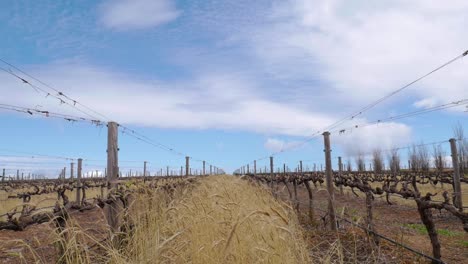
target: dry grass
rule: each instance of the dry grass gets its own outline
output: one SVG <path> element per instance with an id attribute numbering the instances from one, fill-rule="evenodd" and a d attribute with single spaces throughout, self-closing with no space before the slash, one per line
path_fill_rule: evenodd
<path id="1" fill-rule="evenodd" d="M 276 200 L 267 189 L 232 176 L 212 176 L 200 179 L 195 183 L 168 192 L 162 188 L 154 189 L 145 188 L 145 192 L 136 193 L 127 216 L 129 224 L 126 234 L 120 234 L 120 245 L 91 236 L 86 229 L 92 226 L 80 226 L 71 217 L 63 230 L 57 229 L 50 234 L 59 258 L 53 260 L 59 263 L 126 263 L 287 263 L 311 263 L 304 233 L 295 213 L 287 204 Z M 31 249 L 31 252 L 17 255 L 18 263 L 47 263 L 52 261 L 43 259 Z"/>
<path id="2" fill-rule="evenodd" d="M 310 263 L 303 234 L 296 216 L 288 206 L 275 200 L 267 190 L 252 185 L 245 181 L 238 178 L 226 176 L 204 178 L 192 191 L 180 190 L 175 195 L 181 198 L 170 200 L 162 195 L 153 195 L 149 201 L 146 196 L 136 197 L 136 213 L 132 215 L 132 220 L 136 226 L 134 233 L 130 236 L 123 254 L 112 254 L 112 263 Z"/>

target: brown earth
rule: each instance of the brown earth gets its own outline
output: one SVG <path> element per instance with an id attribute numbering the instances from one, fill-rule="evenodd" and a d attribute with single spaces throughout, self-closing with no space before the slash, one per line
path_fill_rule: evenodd
<path id="1" fill-rule="evenodd" d="M 0 263 L 36 263 L 37 260 L 40 263 L 55 263 L 57 260 L 57 247 L 54 243 L 58 237 L 54 231 L 54 227 L 52 223 L 44 223 L 29 226 L 23 231 L 0 230 Z M 107 229 L 102 209 L 97 208 L 83 212 L 75 211 L 70 213 L 70 217 L 74 224 L 81 227 L 87 234 L 93 237 L 96 241 L 89 239 L 85 240 L 88 248 L 93 248 L 97 242 L 104 240 L 107 236 L 105 232 Z"/>
<path id="2" fill-rule="evenodd" d="M 391 197 L 393 205 L 389 205 L 382 196 L 373 201 L 373 208 L 375 231 L 381 234 L 426 254 L 432 257 L 432 249 L 428 235 L 423 233 L 425 229 L 419 217 L 415 201 L 413 206 L 409 206 L 407 202 L 401 205 L 403 198 Z M 461 221 L 447 212 L 435 210 L 433 211 L 435 224 L 439 232 L 439 238 L 442 248 L 442 260 L 447 263 L 468 263 L 468 233 L 464 231 Z M 310 221 L 307 216 L 308 208 L 308 196 L 306 188 L 301 185 L 298 189 L 298 198 L 300 202 L 300 215 L 306 230 L 312 232 L 311 248 L 317 245 L 317 241 L 329 241 L 328 245 L 336 240 L 337 235 L 330 235 L 331 232 L 326 229 L 327 194 L 324 186 L 313 189 L 315 213 L 317 226 L 310 227 Z M 345 190 L 342 196 L 339 191 L 335 190 L 336 211 L 339 216 L 356 221 L 364 227 L 366 212 L 364 194 L 360 193 L 360 197 L 356 197 L 350 190 Z M 382 258 L 377 263 L 431 263 L 427 259 L 419 257 L 415 254 L 381 239 L 381 249 Z M 343 221 L 339 222 L 343 229 L 338 233 L 344 244 L 349 242 L 350 235 L 357 234 L 366 237 L 365 232 Z M 288 190 L 281 185 L 280 190 L 280 197 L 289 201 Z M 368 241 L 366 245 L 359 245 L 361 251 L 369 247 Z M 351 241 L 350 247 L 357 247 L 355 242 Z M 320 249 L 326 251 L 327 247 Z M 351 240 L 357 240 L 353 236 Z M 354 259 L 349 261 L 355 263 Z M 368 261 L 357 261 L 360 263 Z"/>

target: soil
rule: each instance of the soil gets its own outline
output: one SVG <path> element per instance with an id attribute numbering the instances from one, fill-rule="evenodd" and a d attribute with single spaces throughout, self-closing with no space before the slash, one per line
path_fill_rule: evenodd
<path id="1" fill-rule="evenodd" d="M 53 263 L 57 262 L 58 251 L 58 247 L 56 243 L 57 235 L 54 230 L 53 223 L 44 223 L 42 224 L 37 224 L 26 227 L 24 231 L 0 230 L 0 263 L 38 263 Z M 95 241 L 87 238 L 86 243 L 88 248 L 92 248 L 98 242 L 103 240 L 108 236 L 105 232 L 106 228 L 105 220 L 102 209 L 98 208 L 81 212 L 77 211 L 70 212 L 70 218 L 74 224 L 84 228 L 86 234 L 94 237 Z"/>
<path id="2" fill-rule="evenodd" d="M 392 206 L 385 201 L 385 197 L 374 198 L 373 208 L 375 232 L 383 235 L 426 254 L 432 257 L 432 249 L 429 238 L 421 221 L 415 203 L 411 206 L 401 204 L 403 198 L 391 197 Z M 433 210 L 434 220 L 439 233 L 442 255 L 442 260 L 446 263 L 468 263 L 468 233 L 463 230 L 463 225 L 460 220 L 449 213 L 443 211 Z M 298 198 L 300 202 L 300 209 L 301 221 L 306 230 L 312 233 L 311 249 L 317 245 L 317 241 L 328 241 L 328 248 L 337 238 L 336 234 L 331 236 L 326 227 L 328 223 L 326 213 L 328 202 L 327 193 L 324 186 L 313 189 L 316 225 L 312 226 L 307 215 L 309 202 L 306 187 L 298 186 Z M 335 190 L 335 205 L 337 214 L 347 219 L 357 221 L 361 226 L 365 226 L 366 211 L 364 194 L 360 193 L 358 198 L 351 191 L 345 190 L 342 196 L 338 190 Z M 380 247 L 378 251 L 382 258 L 375 262 L 371 261 L 357 261 L 361 263 L 365 262 L 382 263 L 430 263 L 430 261 L 393 244 L 380 239 Z M 365 232 L 344 221 L 339 221 L 340 229 L 338 234 L 344 244 L 349 243 L 350 235 L 352 240 L 369 240 Z M 289 200 L 288 190 L 281 185 L 280 190 L 280 198 Z M 356 247 L 355 241 L 351 241 L 350 247 Z M 361 254 L 363 245 L 359 245 Z M 355 263 L 355 260 L 349 259 L 349 262 Z M 358 238 L 351 236 L 356 233 Z M 369 248 L 369 243 L 364 248 Z"/>

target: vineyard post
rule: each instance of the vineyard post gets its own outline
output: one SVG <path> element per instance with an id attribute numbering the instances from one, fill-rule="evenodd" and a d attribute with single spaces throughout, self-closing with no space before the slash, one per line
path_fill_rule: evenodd
<path id="1" fill-rule="evenodd" d="M 286 174 L 286 165 L 284 162 L 283 167 L 283 173 Z"/>
<path id="2" fill-rule="evenodd" d="M 293 183 L 294 199 L 294 205 L 296 210 L 299 211 L 299 201 L 297 195 L 297 182 L 296 177 L 293 177 Z M 286 168 L 284 163 L 284 169 L 286 172 Z"/>
<path id="3" fill-rule="evenodd" d="M 303 163 L 301 159 L 299 167 L 299 172 L 302 173 L 303 171 Z"/>
<path id="4" fill-rule="evenodd" d="M 189 176 L 190 169 L 189 162 L 190 157 L 188 156 L 186 156 L 186 164 L 185 169 L 186 167 L 186 172 L 185 176 Z"/>
<path id="5" fill-rule="evenodd" d="M 169 176 L 169 166 L 167 166 L 166 169 L 166 176 Z"/>
<path id="6" fill-rule="evenodd" d="M 183 176 L 183 166 L 181 166 L 180 171 L 180 176 Z"/>
<path id="7" fill-rule="evenodd" d="M 450 142 L 451 151 L 452 163 L 454 172 L 453 177 L 454 200 L 454 204 L 459 210 L 461 212 L 463 211 L 462 198 L 462 194 L 460 178 L 460 169 L 458 155 L 457 150 L 456 139 L 452 138 L 448 141 Z"/>
<path id="8" fill-rule="evenodd" d="M 108 125 L 107 151 L 107 165 L 108 176 L 107 178 L 108 186 L 113 192 L 117 191 L 118 183 L 118 171 L 119 173 L 118 164 L 118 124 L 115 122 L 109 122 Z M 118 199 L 110 203 L 107 209 L 107 219 L 108 223 L 111 228 L 112 232 L 114 233 L 119 231 L 119 216 L 120 212 L 119 208 Z"/>
<path id="9" fill-rule="evenodd" d="M 254 177 L 256 177 L 257 168 L 256 164 L 256 160 L 254 160 Z"/>
<path id="10" fill-rule="evenodd" d="M 210 175 L 212 175 L 212 165 L 210 165 Z"/>
<path id="11" fill-rule="evenodd" d="M 143 172 L 144 181 L 146 181 L 147 169 L 147 161 L 144 161 L 144 165 Z"/>
<path id="12" fill-rule="evenodd" d="M 73 180 L 74 176 L 74 164 L 72 161 L 70 164 L 70 179 Z"/>
<path id="13" fill-rule="evenodd" d="M 81 186 L 82 168 L 82 159 L 80 158 L 78 159 L 77 168 L 77 186 L 76 197 L 76 201 L 81 207 L 81 190 L 82 186 Z"/>
<path id="14" fill-rule="evenodd" d="M 328 195 L 328 208 L 330 219 L 330 224 L 332 232 L 337 230 L 336 219 L 334 208 L 334 191 L 332 169 L 331 159 L 330 138 L 329 139 L 330 133 L 327 131 L 322 134 L 324 137 L 324 144 L 325 148 L 324 150 L 325 154 L 326 176 L 326 180 Z"/>
<path id="15" fill-rule="evenodd" d="M 273 179 L 274 169 L 273 171 L 274 166 L 273 162 L 273 158 L 274 157 L 270 156 L 270 172 L 271 188 L 273 192 Z"/>
<path id="16" fill-rule="evenodd" d="M 5 181 L 5 168 L 3 168 L 2 178 L 2 182 Z"/>
<path id="17" fill-rule="evenodd" d="M 16 177 L 19 182 L 20 179 L 19 174 L 19 170 L 17 170 L 17 177 Z"/>
<path id="18" fill-rule="evenodd" d="M 206 174 L 205 167 L 205 163 L 207 162 L 203 161 L 203 176 L 207 175 Z"/>
<path id="19" fill-rule="evenodd" d="M 249 164 L 247 164 L 247 174 L 251 173 L 250 172 Z"/>
<path id="20" fill-rule="evenodd" d="M 338 160 L 338 168 L 339 166 L 338 175 L 338 176 L 341 181 L 343 167 L 341 155 L 340 157 L 339 155 Z M 340 186 L 340 194 L 343 195 L 343 187 L 341 183 Z"/>

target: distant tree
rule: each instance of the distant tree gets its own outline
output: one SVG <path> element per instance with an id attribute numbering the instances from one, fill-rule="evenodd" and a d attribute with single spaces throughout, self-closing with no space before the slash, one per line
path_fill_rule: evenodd
<path id="1" fill-rule="evenodd" d="M 421 170 L 425 171 L 429 171 L 430 167 L 430 156 L 429 151 L 427 147 L 423 145 L 420 145 L 418 148 L 418 154 L 419 166 Z"/>
<path id="2" fill-rule="evenodd" d="M 381 151 L 380 149 L 375 149 L 373 152 L 373 166 L 375 173 L 382 173 L 384 164 Z"/>
<path id="3" fill-rule="evenodd" d="M 356 162 L 357 168 L 359 172 L 365 171 L 365 162 L 364 158 L 362 154 L 358 154 L 357 159 L 356 157 Z"/>
<path id="4" fill-rule="evenodd" d="M 389 160 L 390 170 L 394 173 L 399 172 L 400 170 L 400 156 L 397 149 L 392 149 L 388 159 Z"/>
<path id="5" fill-rule="evenodd" d="M 419 169 L 419 162 L 417 153 L 417 149 L 416 145 L 414 145 L 409 149 L 408 154 L 409 164 L 409 168 L 407 169 L 415 171 Z"/>
<path id="6" fill-rule="evenodd" d="M 433 147 L 433 153 L 434 167 L 439 171 L 443 171 L 446 166 L 445 165 L 445 161 L 444 156 L 445 158 L 445 153 L 440 145 Z"/>
<path id="7" fill-rule="evenodd" d="M 457 123 L 457 124 L 453 129 L 454 137 L 457 141 L 457 148 L 459 159 L 460 169 L 462 173 L 467 172 L 468 172 L 468 141 L 464 136 L 464 130 L 463 126 L 459 123 Z"/>

